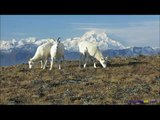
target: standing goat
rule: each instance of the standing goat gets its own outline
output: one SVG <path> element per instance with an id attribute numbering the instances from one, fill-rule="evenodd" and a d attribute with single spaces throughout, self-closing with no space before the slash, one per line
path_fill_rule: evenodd
<path id="1" fill-rule="evenodd" d="M 53 64 L 53 62 L 57 60 L 59 65 L 59 69 L 61 69 L 60 61 L 61 63 L 62 59 L 64 62 L 64 47 L 63 43 L 61 43 L 59 39 L 61 38 L 58 38 L 58 40 L 54 42 L 54 43 L 50 50 L 51 61 L 50 70 L 52 70 Z"/>

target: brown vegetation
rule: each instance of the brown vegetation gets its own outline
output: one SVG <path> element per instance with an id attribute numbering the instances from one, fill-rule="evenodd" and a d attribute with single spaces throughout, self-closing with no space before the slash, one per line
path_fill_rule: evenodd
<path id="1" fill-rule="evenodd" d="M 114 58 L 109 60 L 108 68 L 102 68 L 99 63 L 98 68 L 94 69 L 93 64 L 89 64 L 85 69 L 78 67 L 78 61 L 66 61 L 62 66 L 62 70 L 58 70 L 57 66 L 55 65 L 52 71 L 49 71 L 49 64 L 46 70 L 40 69 L 40 64 L 30 71 L 27 64 L 18 65 L 5 67 L 0 67 L 0 104 L 13 105 L 17 104 L 28 105 L 38 104 L 47 105 L 51 104 L 66 105 L 89 105 L 91 104 L 96 105 L 107 104 L 112 105 L 123 104 L 129 104 L 129 100 L 160 100 L 160 56 L 149 56 L 151 57 L 143 56 L 128 58 Z M 158 102 L 155 104 L 160 104 Z M 151 104 L 150 102 L 146 104 Z"/>

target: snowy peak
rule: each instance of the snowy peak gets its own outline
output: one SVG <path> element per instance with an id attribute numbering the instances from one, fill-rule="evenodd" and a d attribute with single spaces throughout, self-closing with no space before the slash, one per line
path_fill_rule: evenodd
<path id="1" fill-rule="evenodd" d="M 90 32 L 86 32 L 81 38 L 82 40 L 86 40 L 92 42 L 98 42 L 102 40 L 105 40 L 107 37 L 108 39 L 107 34 L 106 32 L 100 32 L 92 31 L 88 31 Z"/>
<path id="2" fill-rule="evenodd" d="M 98 32 L 94 31 L 90 31 L 86 33 L 82 36 L 83 41 L 84 40 L 88 40 L 87 41 L 98 43 L 97 44 L 100 48 L 101 50 L 112 49 L 123 49 L 125 48 L 124 45 L 123 45 L 117 41 L 110 38 L 109 38 L 107 33 L 105 32 Z"/>
<path id="3" fill-rule="evenodd" d="M 34 37 L 28 37 L 30 38 L 22 39 L 18 41 L 14 39 L 13 39 L 10 41 L 1 40 L 0 43 L 0 50 L 8 52 L 6 51 L 9 50 L 10 52 L 10 49 L 22 48 L 28 46 L 31 50 L 30 46 L 34 47 L 32 46 L 36 47 L 43 44 L 44 43 L 50 39 L 42 39 L 38 40 Z"/>
<path id="4" fill-rule="evenodd" d="M 64 41 L 63 42 L 64 45 L 66 50 L 74 52 L 72 51 L 78 51 L 78 45 L 79 41 L 80 41 L 82 40 L 78 37 L 74 37 L 76 38 L 69 38 Z"/>
<path id="5" fill-rule="evenodd" d="M 101 32 L 93 31 L 89 31 L 85 33 L 82 37 L 86 38 L 93 37 L 97 38 L 98 37 L 102 37 L 107 38 L 107 33 L 105 32 Z"/>
<path id="6" fill-rule="evenodd" d="M 65 41 L 64 42 L 65 45 L 67 50 L 72 51 L 78 51 L 78 50 L 77 46 L 79 42 L 83 41 L 87 41 L 90 42 L 95 43 L 99 46 L 100 50 L 105 51 L 103 50 L 112 49 L 123 49 L 126 47 L 120 43 L 119 42 L 112 39 L 107 36 L 109 35 L 105 32 L 90 31 L 88 32 L 87 32 L 83 35 L 80 37 L 70 38 Z"/>
<path id="7" fill-rule="evenodd" d="M 81 41 L 87 41 L 95 43 L 99 46 L 100 50 L 105 51 L 103 50 L 112 49 L 124 49 L 125 47 L 120 43 L 119 42 L 108 37 L 108 34 L 105 32 L 89 31 L 87 32 L 83 35 L 80 37 L 69 38 L 61 42 L 65 43 L 64 44 L 66 50 L 71 51 L 78 51 L 78 43 Z M 28 37 L 30 38 L 22 39 L 18 41 L 14 39 L 10 41 L 3 41 L 5 40 L 0 41 L 0 50 L 9 50 L 13 48 L 19 48 L 27 45 L 27 46 L 29 45 L 37 47 L 38 46 L 44 43 L 49 40 L 49 38 L 45 39 L 42 39 L 38 40 L 34 37 Z"/>

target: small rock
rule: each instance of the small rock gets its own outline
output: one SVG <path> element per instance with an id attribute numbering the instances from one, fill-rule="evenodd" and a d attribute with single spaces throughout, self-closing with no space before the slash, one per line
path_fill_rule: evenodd
<path id="1" fill-rule="evenodd" d="M 39 95 L 33 95 L 32 98 L 39 98 Z"/>
<path id="2" fill-rule="evenodd" d="M 154 80 L 156 80 L 160 81 L 160 76 L 156 76 Z"/>

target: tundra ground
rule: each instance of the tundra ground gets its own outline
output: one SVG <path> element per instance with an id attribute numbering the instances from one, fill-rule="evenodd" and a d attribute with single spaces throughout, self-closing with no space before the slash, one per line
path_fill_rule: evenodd
<path id="1" fill-rule="evenodd" d="M 160 100 L 160 56 L 138 56 L 140 57 L 124 58 L 112 58 L 106 68 L 102 68 L 102 67 L 99 63 L 97 69 L 93 68 L 93 63 L 88 64 L 86 68 L 78 68 L 78 61 L 65 61 L 62 66 L 62 70 L 58 70 L 56 63 L 52 71 L 49 71 L 49 63 L 47 66 L 46 70 L 40 69 L 40 64 L 36 65 L 34 69 L 30 70 L 28 67 L 28 64 L 23 64 L 12 66 L 4 67 L 0 67 L 0 104 L 9 105 L 13 105 L 17 104 L 24 105 L 83 105 L 120 105 L 130 104 L 129 101 L 132 100 L 141 100 L 145 101 L 145 104 L 153 104 L 148 102 L 151 100 Z M 160 104 L 158 101 L 155 105 L 156 104 Z"/>

